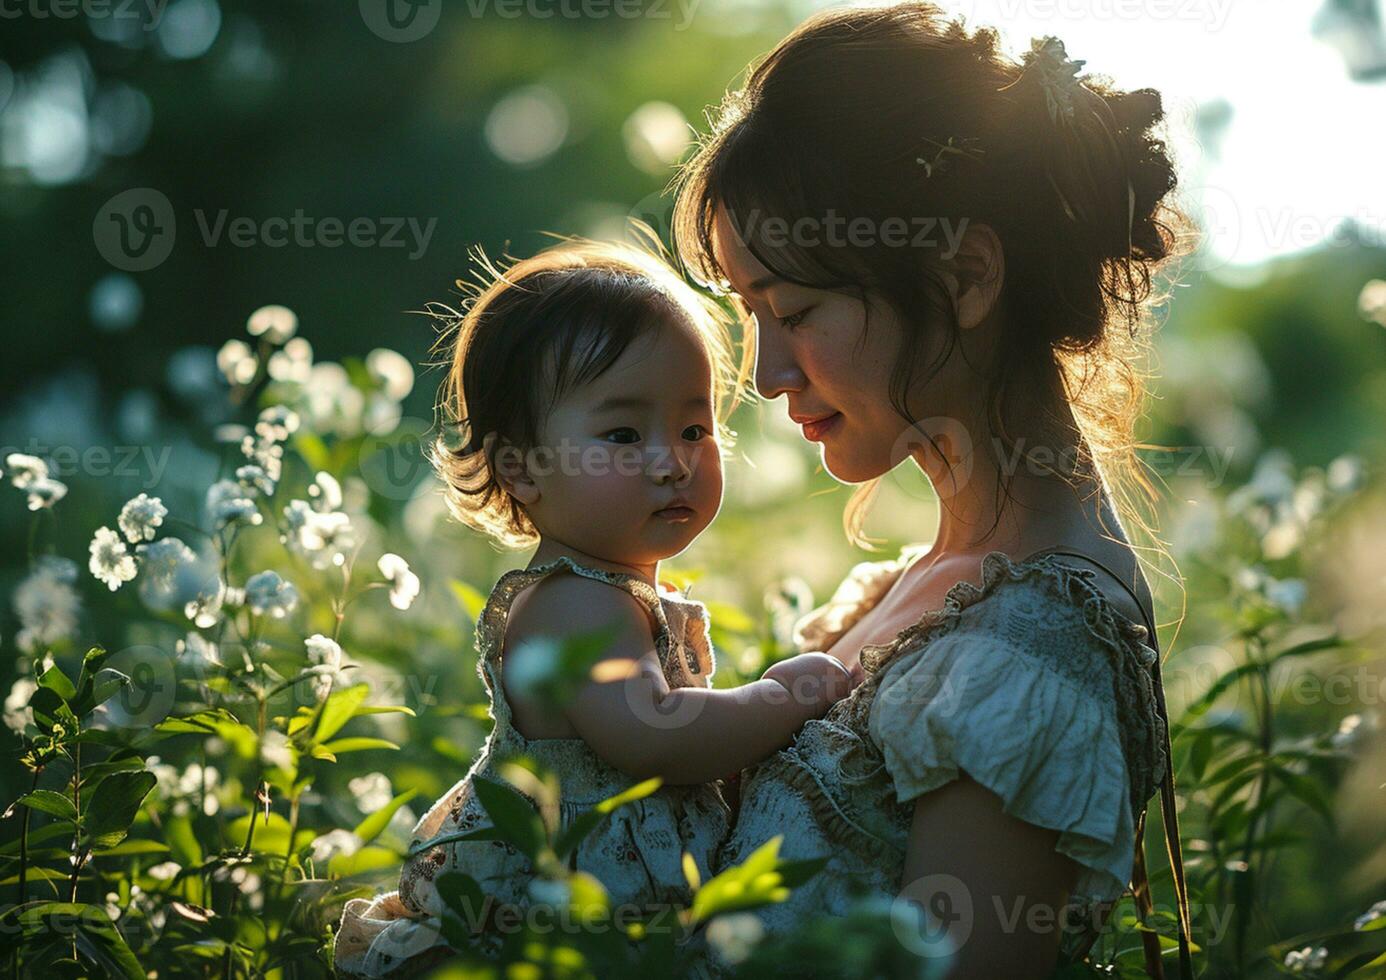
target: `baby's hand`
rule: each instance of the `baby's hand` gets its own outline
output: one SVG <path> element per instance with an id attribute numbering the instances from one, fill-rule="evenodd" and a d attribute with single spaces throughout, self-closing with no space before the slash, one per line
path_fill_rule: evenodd
<path id="1" fill-rule="evenodd" d="M 822 652 L 812 652 L 797 655 L 775 663 L 762 676 L 780 683 L 799 702 L 815 709 L 816 715 L 821 715 L 834 703 L 847 695 L 858 681 L 849 669 L 836 658 Z"/>

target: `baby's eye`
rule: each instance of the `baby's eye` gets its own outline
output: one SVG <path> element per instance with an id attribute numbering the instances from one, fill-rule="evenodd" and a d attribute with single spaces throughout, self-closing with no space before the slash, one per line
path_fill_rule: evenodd
<path id="1" fill-rule="evenodd" d="M 701 424 L 696 424 L 686 428 L 681 435 L 685 440 L 692 441 L 697 441 L 706 437 L 710 434 L 710 430 Z"/>
<path id="2" fill-rule="evenodd" d="M 630 427 L 620 427 L 606 432 L 603 437 L 613 442 L 620 444 L 628 444 L 640 441 L 640 434 L 634 429 Z"/>

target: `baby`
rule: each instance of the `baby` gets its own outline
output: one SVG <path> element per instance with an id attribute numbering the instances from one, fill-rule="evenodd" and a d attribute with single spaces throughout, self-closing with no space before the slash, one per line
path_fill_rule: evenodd
<path id="1" fill-rule="evenodd" d="M 419 821 L 397 893 L 347 904 L 334 955 L 339 973 L 379 978 L 446 946 L 438 930 L 445 903 L 435 886 L 441 874 L 463 870 L 496 902 L 524 908 L 537 872 L 528 858 L 504 841 L 456 838 L 491 825 L 475 789 L 476 777 L 498 780 L 497 765 L 524 754 L 558 775 L 560 827 L 644 779 L 660 777 L 660 789 L 605 816 L 568 860 L 604 884 L 613 907 L 653 909 L 692 901 L 682 862 L 687 852 L 706 881 L 731 817 L 720 780 L 788 745 L 797 729 L 849 692 L 854 678 L 838 660 L 823 653 L 802 654 L 774 664 L 761 679 L 737 688 L 712 689 L 714 665 L 705 606 L 659 583 L 659 562 L 683 552 L 718 513 L 722 494 L 723 417 L 735 382 L 729 335 L 719 309 L 692 289 L 651 249 L 568 239 L 491 277 L 458 322 L 440 407 L 459 424 L 461 447 L 434 446 L 433 462 L 447 482 L 448 506 L 456 517 L 508 547 L 537 547 L 527 567 L 501 576 L 477 621 L 478 668 L 490 697 L 494 727 L 470 771 Z M 604 645 L 589 673 L 557 708 L 535 682 L 562 643 L 596 636 Z M 477 932 L 480 949 L 500 939 Z"/>

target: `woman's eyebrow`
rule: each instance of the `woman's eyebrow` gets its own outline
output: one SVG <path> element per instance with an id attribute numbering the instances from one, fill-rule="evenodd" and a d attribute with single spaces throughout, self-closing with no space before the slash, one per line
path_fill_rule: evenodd
<path id="1" fill-rule="evenodd" d="M 747 288 L 747 293 L 759 293 L 782 280 L 777 276 L 773 274 L 766 274 L 749 284 Z"/>

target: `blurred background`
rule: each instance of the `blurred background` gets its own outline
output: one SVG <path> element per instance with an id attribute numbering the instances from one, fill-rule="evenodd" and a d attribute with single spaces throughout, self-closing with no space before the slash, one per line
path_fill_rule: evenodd
<path id="1" fill-rule="evenodd" d="M 705 115 L 745 67 L 819 5 L 771 0 L 316 2 L 307 0 L 0 0 L 0 453 L 40 456 L 67 494 L 28 510 L 22 490 L 0 487 L 0 681 L 6 690 L 47 651 L 148 646 L 181 663 L 186 623 L 149 615 L 147 597 L 106 588 L 85 570 L 92 533 L 143 491 L 195 524 L 209 486 L 240 463 L 237 442 L 265 399 L 248 382 L 295 391 L 306 425 L 284 480 L 326 469 L 339 478 L 362 539 L 405 556 L 424 582 L 420 600 L 402 614 L 363 608 L 347 626 L 342 646 L 374 685 L 390 684 L 419 717 L 388 719 L 405 752 L 364 751 L 321 773 L 302 801 L 320 835 L 360 820 L 361 778 L 419 794 L 393 823 L 397 837 L 485 736 L 467 614 L 503 570 L 524 564 L 447 519 L 433 478 L 419 455 L 440 374 L 428 366 L 436 326 L 417 312 L 432 301 L 457 306 L 471 246 L 523 257 L 548 243 L 544 231 L 613 237 L 635 216 L 667 235 L 667 185 Z M 1157 584 L 1171 705 L 1195 704 L 1242 657 L 1250 607 L 1275 609 L 1288 640 L 1316 627 L 1351 639 L 1356 659 L 1319 664 L 1349 694 L 1281 700 L 1279 737 L 1359 744 L 1356 756 L 1336 758 L 1321 795 L 1286 793 L 1305 808 L 1276 818 L 1304 832 L 1264 865 L 1248 946 L 1348 922 L 1386 896 L 1380 713 L 1386 678 L 1380 643 L 1386 594 L 1386 503 L 1378 476 L 1386 447 L 1386 17 L 1380 0 L 978 0 L 941 6 L 998 28 L 1012 53 L 1055 33 L 1088 70 L 1164 93 L 1184 204 L 1205 232 L 1161 315 L 1151 413 L 1145 459 L 1161 485 L 1160 524 L 1186 582 Z M 776 404 L 742 409 L 722 516 L 668 571 L 713 607 L 726 683 L 782 652 L 788 616 L 826 598 L 851 565 L 931 537 L 938 505 L 912 466 L 890 475 L 868 526 L 881 552 L 854 549 L 839 530 L 846 497 Z M 1255 805 L 1226 827 L 1214 819 L 1255 785 L 1195 801 L 1201 778 L 1237 740 L 1216 741 L 1217 726 L 1266 721 L 1250 693 L 1206 705 L 1196 720 L 1214 733 L 1176 747 L 1188 776 L 1191 871 L 1210 889 L 1238 887 L 1237 848 Z M 245 331 L 250 315 L 270 303 L 296 314 L 294 340 L 270 345 Z M 43 553 L 75 561 L 76 582 L 23 591 Z M 221 774 L 229 816 L 249 811 L 230 761 Z M 274 563 L 272 534 L 242 550 L 250 572 Z M 29 778 L 12 759 L 0 764 L 6 805 Z M 310 634 L 316 586 L 299 580 Z M 336 870 L 385 881 L 366 860 Z M 1280 953 L 1260 965 L 1289 970 Z"/>

